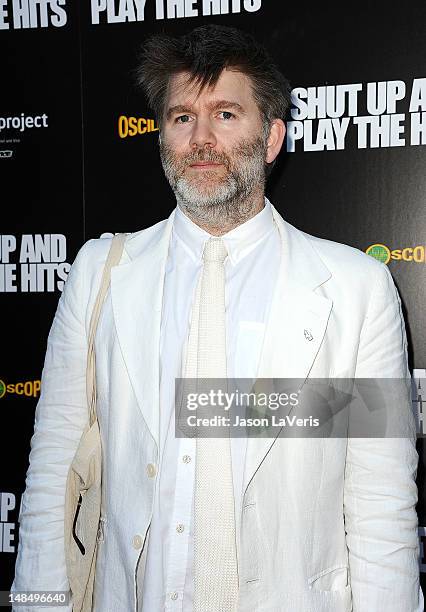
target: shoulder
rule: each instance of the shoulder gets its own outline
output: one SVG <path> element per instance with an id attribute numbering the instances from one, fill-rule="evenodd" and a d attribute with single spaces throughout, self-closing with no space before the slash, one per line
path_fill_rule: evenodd
<path id="1" fill-rule="evenodd" d="M 286 251 L 290 254 L 291 262 L 296 264 L 296 268 L 301 271 L 307 267 L 312 270 L 321 270 L 321 274 L 325 279 L 327 270 L 330 278 L 334 279 L 343 287 L 359 284 L 364 286 L 373 282 L 377 278 L 392 278 L 386 265 L 382 263 L 358 249 L 349 245 L 318 237 L 310 234 L 292 225 L 281 216 L 272 205 L 272 212 L 278 225 L 281 229 L 282 239 L 289 242 Z"/>
<path id="2" fill-rule="evenodd" d="M 61 303 L 69 304 L 75 312 L 80 312 L 81 319 L 86 321 L 87 327 L 100 284 L 101 278 L 113 238 L 112 233 L 99 238 L 93 238 L 86 241 L 78 251 L 69 271 L 61 297 Z M 145 229 L 126 234 L 122 256 L 118 265 L 125 265 L 148 249 L 160 239 L 167 221 L 165 220 Z"/>
<path id="3" fill-rule="evenodd" d="M 70 293 L 74 288 L 84 293 L 90 293 L 99 283 L 99 278 L 101 275 L 112 243 L 113 235 L 107 234 L 102 237 L 89 239 L 80 247 L 68 273 L 68 277 L 64 286 L 65 293 Z M 156 224 L 147 228 L 134 232 L 126 234 L 122 256 L 118 265 L 122 265 L 130 262 L 146 250 L 151 248 L 161 237 L 164 233 L 164 230 L 167 220 L 163 220 Z"/>
<path id="4" fill-rule="evenodd" d="M 122 259 L 123 263 L 132 259 L 153 245 L 160 237 L 168 219 L 159 222 L 147 228 L 134 232 L 126 234 Z M 79 267 L 83 265 L 89 268 L 96 268 L 105 263 L 113 238 L 113 234 L 106 234 L 99 238 L 91 238 L 82 245 L 77 254 L 73 264 Z"/>
<path id="5" fill-rule="evenodd" d="M 349 284 L 355 288 L 358 284 L 363 286 L 368 285 L 370 289 L 376 288 L 377 282 L 381 286 L 388 286 L 393 283 L 392 277 L 387 266 L 373 257 L 354 247 L 308 234 L 305 232 L 301 232 L 310 244 L 313 250 L 330 271 L 332 276 L 340 282 L 345 284 Z"/>
<path id="6" fill-rule="evenodd" d="M 396 299 L 396 289 L 390 272 L 387 266 L 360 250 L 354 247 L 315 236 L 301 230 L 284 221 L 285 231 L 285 236 L 290 242 L 293 262 L 297 262 L 297 269 L 320 270 L 323 278 L 328 280 L 322 285 L 324 293 L 332 299 L 342 298 L 347 303 L 367 305 L 374 296 L 382 295 L 386 301 Z"/>
<path id="7" fill-rule="evenodd" d="M 350 272 L 376 275 L 381 273 L 387 266 L 377 260 L 359 249 L 345 244 L 321 238 L 302 232 L 311 245 L 313 249 L 318 255 L 331 272 L 339 272 L 348 274 Z"/>

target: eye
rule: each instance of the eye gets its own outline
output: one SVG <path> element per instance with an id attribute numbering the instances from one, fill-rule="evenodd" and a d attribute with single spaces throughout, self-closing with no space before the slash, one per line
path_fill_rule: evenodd
<path id="1" fill-rule="evenodd" d="M 228 120 L 232 119 L 230 118 L 235 118 L 235 115 L 232 113 L 228 111 L 222 111 L 218 114 L 221 115 L 223 115 L 223 119 Z"/>
<path id="2" fill-rule="evenodd" d="M 186 123 L 190 121 L 190 119 L 189 115 L 180 115 L 182 116 L 178 116 L 175 120 L 176 123 Z"/>

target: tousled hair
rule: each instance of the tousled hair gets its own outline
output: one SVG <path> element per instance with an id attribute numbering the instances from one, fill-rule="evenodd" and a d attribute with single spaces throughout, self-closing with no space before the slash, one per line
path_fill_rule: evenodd
<path id="1" fill-rule="evenodd" d="M 206 25 L 197 28 L 179 38 L 164 34 L 153 35 L 145 42 L 139 57 L 139 63 L 135 71 L 136 81 L 143 91 L 160 127 L 162 123 L 170 78 L 180 72 L 188 72 L 190 76 L 189 81 L 199 86 L 200 92 L 204 87 L 215 86 L 223 70 L 227 68 L 240 71 L 250 78 L 254 97 L 262 116 L 264 126 L 269 127 L 273 119 L 279 118 L 285 120 L 291 102 L 289 82 L 283 75 L 265 48 L 249 34 L 233 27 L 214 25 Z"/>

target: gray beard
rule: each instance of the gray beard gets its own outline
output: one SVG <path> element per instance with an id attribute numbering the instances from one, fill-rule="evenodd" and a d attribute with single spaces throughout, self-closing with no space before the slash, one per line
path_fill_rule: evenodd
<path id="1" fill-rule="evenodd" d="M 243 140 L 232 152 L 232 158 L 210 150 L 198 150 L 182 158 L 175 155 L 171 148 L 160 139 L 160 154 L 164 172 L 176 197 L 179 207 L 195 221 L 201 224 L 216 227 L 229 224 L 236 225 L 241 224 L 252 216 L 257 197 L 264 192 L 265 180 L 265 169 L 266 141 L 264 137 L 260 137 L 254 140 Z M 196 161 L 209 161 L 223 163 L 227 170 L 227 174 L 212 186 L 206 184 L 214 178 L 215 171 L 204 170 L 199 178 L 188 179 L 184 174 L 186 168 Z M 203 189 L 199 187 L 202 182 L 206 183 Z"/>

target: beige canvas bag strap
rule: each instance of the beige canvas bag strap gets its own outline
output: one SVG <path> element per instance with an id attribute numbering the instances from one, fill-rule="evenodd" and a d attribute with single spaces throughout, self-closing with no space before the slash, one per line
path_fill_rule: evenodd
<path id="1" fill-rule="evenodd" d="M 122 233 L 114 236 L 110 248 L 104 268 L 100 286 L 91 317 L 89 331 L 86 379 L 86 390 L 89 409 L 89 424 L 91 427 L 97 418 L 96 409 L 96 387 L 95 364 L 95 354 L 94 343 L 97 326 L 102 307 L 110 282 L 111 272 L 111 268 L 119 263 L 123 250 L 126 234 Z"/>

